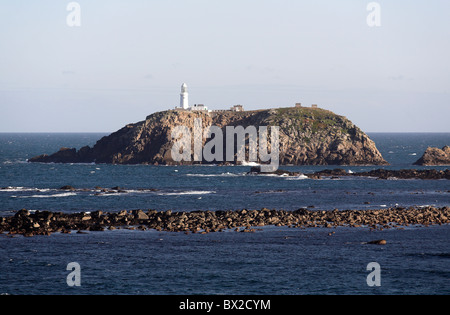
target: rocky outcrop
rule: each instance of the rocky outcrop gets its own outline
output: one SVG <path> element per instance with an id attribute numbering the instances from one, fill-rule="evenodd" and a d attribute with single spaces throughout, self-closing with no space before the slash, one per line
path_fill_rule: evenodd
<path id="1" fill-rule="evenodd" d="M 386 245 L 387 243 L 387 241 L 383 239 L 379 240 L 376 240 L 367 242 L 367 244 L 380 245 Z"/>
<path id="2" fill-rule="evenodd" d="M 249 172 L 247 172 L 247 175 L 255 175 L 262 174 L 266 175 L 271 174 L 281 176 L 299 176 L 303 174 L 299 172 L 294 172 L 278 169 L 274 171 L 270 172 L 264 172 L 262 171 L 260 166 L 254 166 L 253 168 L 252 166 Z"/>
<path id="3" fill-rule="evenodd" d="M 173 128 L 177 126 L 185 126 L 194 134 L 194 121 L 200 117 L 203 127 L 218 126 L 223 132 L 225 146 L 226 126 L 241 126 L 245 128 L 249 126 L 278 126 L 280 133 L 280 150 L 279 158 L 280 164 L 307 165 L 388 165 L 371 139 L 348 119 L 326 110 L 315 108 L 280 108 L 276 109 L 239 112 L 226 111 L 209 113 L 186 111 L 169 111 L 159 112 L 151 115 L 144 121 L 128 125 L 114 133 L 101 139 L 92 147 L 84 147 L 79 150 L 64 148 L 51 155 L 41 155 L 30 159 L 29 162 L 89 163 L 134 164 L 193 164 L 194 158 L 189 161 L 175 162 L 170 153 L 174 143 L 171 135 Z M 203 137 L 203 145 L 208 141 Z M 222 161 L 226 161 L 225 156 Z M 228 161 L 232 163 L 237 161 Z"/>
<path id="4" fill-rule="evenodd" d="M 427 180 L 450 179 L 450 169 L 443 170 L 427 169 L 429 170 L 406 169 L 396 170 L 378 169 L 365 172 L 358 172 L 350 173 L 345 170 L 340 168 L 335 169 L 328 169 L 319 171 L 312 173 L 307 173 L 303 174 L 299 172 L 292 172 L 279 169 L 270 173 L 275 175 L 284 176 L 305 176 L 311 179 L 319 179 L 323 177 L 361 176 L 374 177 L 380 179 L 423 179 Z M 261 168 L 256 166 L 251 168 L 248 174 L 252 174 L 256 175 L 262 173 Z"/>
<path id="5" fill-rule="evenodd" d="M 259 210 L 217 211 L 204 211 L 182 212 L 147 210 L 149 211 L 138 210 L 107 213 L 102 211 L 74 213 L 70 214 L 59 212 L 39 211 L 31 212 L 25 209 L 19 211 L 12 217 L 0 217 L 0 233 L 6 232 L 10 235 L 20 234 L 25 236 L 48 235 L 55 232 L 66 233 L 88 231 L 102 231 L 106 229 L 126 228 L 143 230 L 150 229 L 161 231 L 196 233 L 220 232 L 229 229 L 242 232 L 255 232 L 257 227 L 268 226 L 286 226 L 298 228 L 323 227 L 330 228 L 339 226 L 358 227 L 366 227 L 373 229 L 401 228 L 406 225 L 417 225 L 450 224 L 450 207 L 436 208 L 431 207 L 407 208 L 399 207 L 377 210 L 354 210 L 312 211 L 304 208 L 293 211 L 263 209 Z"/>
<path id="6" fill-rule="evenodd" d="M 442 149 L 430 147 L 429 146 L 421 158 L 414 163 L 414 165 L 436 166 L 441 165 L 450 165 L 450 146 L 444 146 Z"/>
<path id="7" fill-rule="evenodd" d="M 361 176 L 376 177 L 380 179 L 420 179 L 429 180 L 446 179 L 450 179 L 450 169 L 442 170 L 429 169 L 425 170 L 409 169 L 394 170 L 379 169 L 366 172 L 359 172 L 348 175 Z"/>

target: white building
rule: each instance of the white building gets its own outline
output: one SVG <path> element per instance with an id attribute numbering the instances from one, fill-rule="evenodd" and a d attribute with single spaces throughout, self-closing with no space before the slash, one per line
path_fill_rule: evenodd
<path id="1" fill-rule="evenodd" d="M 208 109 L 205 105 L 201 104 L 194 104 L 194 106 L 190 107 L 190 110 L 195 111 L 208 111 Z"/>
<path id="2" fill-rule="evenodd" d="M 189 109 L 189 102 L 188 97 L 187 84 L 185 83 L 184 82 L 181 88 L 180 101 L 180 107 L 184 109 Z"/>
<path id="3" fill-rule="evenodd" d="M 235 105 L 231 107 L 230 110 L 236 112 L 242 112 L 244 111 L 244 107 L 241 105 Z"/>
<path id="4" fill-rule="evenodd" d="M 201 104 L 196 104 L 193 106 L 189 106 L 189 97 L 187 85 L 185 82 L 181 87 L 180 100 L 180 107 L 176 107 L 176 109 L 181 109 L 193 111 L 208 111 L 208 109 L 205 105 Z"/>

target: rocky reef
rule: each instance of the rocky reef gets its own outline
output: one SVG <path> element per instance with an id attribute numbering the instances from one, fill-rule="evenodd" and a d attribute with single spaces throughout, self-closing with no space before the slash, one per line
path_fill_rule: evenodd
<path id="1" fill-rule="evenodd" d="M 428 147 L 427 149 L 421 158 L 414 163 L 416 165 L 433 166 L 446 165 L 450 165 L 450 146 L 445 146 L 441 149 L 432 147 Z"/>
<path id="2" fill-rule="evenodd" d="M 304 176 L 311 179 L 319 179 L 323 177 L 361 176 L 372 177 L 379 179 L 422 179 L 427 180 L 450 179 L 450 169 L 443 170 L 427 169 L 428 170 L 406 169 L 396 170 L 382 169 L 378 169 L 365 172 L 355 172 L 350 173 L 343 169 L 339 168 L 334 169 L 328 169 L 319 171 L 312 173 L 307 173 L 293 172 L 279 169 L 270 173 L 281 176 Z M 258 165 L 250 168 L 249 176 L 252 174 L 257 175 L 263 173 Z"/>
<path id="3" fill-rule="evenodd" d="M 301 209 L 295 211 L 275 210 L 264 208 L 260 210 L 211 211 L 175 212 L 170 211 L 142 210 L 123 211 L 112 213 L 108 213 L 100 211 L 91 212 L 69 213 L 42 211 L 31 212 L 25 209 L 18 211 L 14 216 L 6 217 L 0 217 L 0 233 L 7 232 L 9 236 L 18 234 L 26 236 L 47 235 L 57 232 L 64 233 L 91 231 L 102 231 L 106 229 L 122 228 L 143 230 L 150 229 L 173 232 L 196 233 L 220 232 L 229 229 L 242 232 L 255 232 L 258 227 L 270 225 L 277 226 L 286 226 L 298 228 L 321 227 L 330 228 L 339 226 L 358 227 L 367 227 L 373 229 L 400 228 L 407 225 L 417 225 L 426 226 L 436 224 L 450 224 L 450 207 L 439 208 L 428 206 L 430 207 L 412 207 L 408 208 L 398 207 L 377 210 L 338 210 L 328 211 Z"/>
<path id="4" fill-rule="evenodd" d="M 171 133 L 175 126 L 186 126 L 192 133 L 195 127 L 194 121 L 200 117 L 203 127 L 216 126 L 222 129 L 225 138 L 225 130 L 227 126 L 241 126 L 245 128 L 249 126 L 279 126 L 280 135 L 279 162 L 283 165 L 388 165 L 371 139 L 347 118 L 319 108 L 280 108 L 274 109 L 238 112 L 225 111 L 212 113 L 175 110 L 154 113 L 141 122 L 130 124 L 115 132 L 101 139 L 92 147 L 86 146 L 78 150 L 74 148 L 63 148 L 59 151 L 50 155 L 45 154 L 29 159 L 29 162 L 58 163 L 90 163 L 127 164 L 162 164 L 166 165 L 181 164 L 193 164 L 194 158 L 189 161 L 175 162 L 171 155 L 171 150 L 174 144 Z M 203 145 L 208 141 L 203 137 Z M 228 162 L 235 163 L 237 159 Z M 209 163 L 204 160 L 199 163 Z"/>

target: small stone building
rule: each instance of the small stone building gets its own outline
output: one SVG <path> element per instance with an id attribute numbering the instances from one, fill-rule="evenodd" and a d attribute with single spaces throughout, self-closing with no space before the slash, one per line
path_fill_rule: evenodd
<path id="1" fill-rule="evenodd" d="M 235 112 L 242 112 L 244 111 L 244 107 L 241 105 L 235 105 L 231 107 L 231 110 Z"/>

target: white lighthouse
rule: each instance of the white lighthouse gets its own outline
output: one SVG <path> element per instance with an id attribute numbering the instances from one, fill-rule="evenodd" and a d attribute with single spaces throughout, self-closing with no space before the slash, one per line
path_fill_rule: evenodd
<path id="1" fill-rule="evenodd" d="M 180 107 L 184 109 L 189 109 L 188 93 L 187 88 L 187 84 L 185 83 L 184 82 L 181 88 L 180 101 Z"/>

